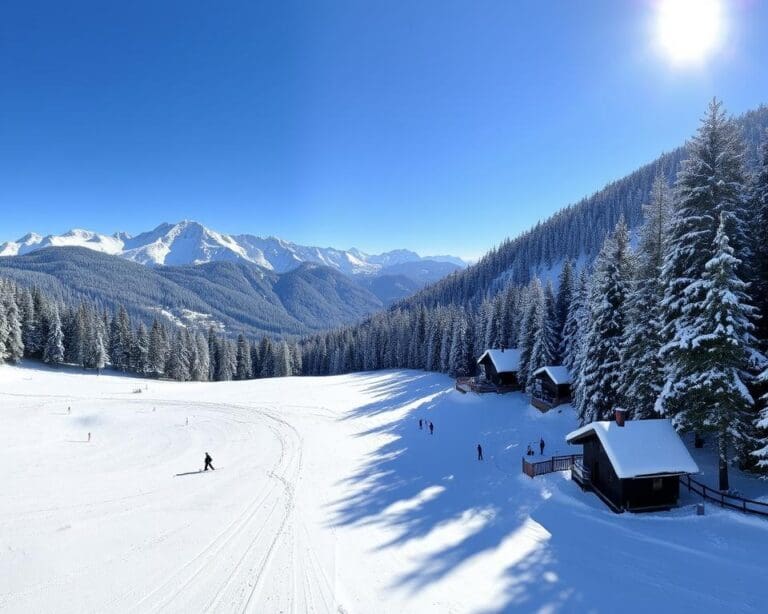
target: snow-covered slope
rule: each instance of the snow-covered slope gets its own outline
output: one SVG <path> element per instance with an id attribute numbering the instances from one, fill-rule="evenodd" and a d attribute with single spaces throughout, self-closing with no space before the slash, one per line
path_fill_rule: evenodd
<path id="1" fill-rule="evenodd" d="M 370 255 L 354 248 L 347 250 L 303 246 L 273 237 L 265 238 L 247 234 L 229 235 L 217 232 L 193 221 L 183 221 L 175 224 L 164 223 L 150 231 L 134 236 L 119 232 L 111 236 L 102 235 L 84 230 L 72 230 L 61 235 L 50 235 L 43 237 L 32 232 L 17 240 L 0 244 L 0 256 L 22 255 L 42 248 L 54 246 L 81 246 L 121 257 L 149 266 L 198 264 L 217 261 L 247 261 L 279 273 L 290 271 L 307 262 L 325 265 L 349 275 L 374 275 L 391 266 L 412 262 L 424 262 L 426 267 L 435 262 L 449 262 L 459 268 L 465 265 L 459 258 L 441 256 L 431 259 L 407 250 L 397 250 L 378 255 Z"/>
<path id="2" fill-rule="evenodd" d="M 543 415 L 529 406 L 523 394 L 475 396 L 456 393 L 448 377 L 420 372 L 381 372 L 322 378 L 307 377 L 220 383 L 172 383 L 107 375 L 2 366 L 0 370 L 0 412 L 3 428 L 0 462 L 5 469 L 0 514 L 0 610 L 10 612 L 292 612 L 352 613 L 409 612 L 763 612 L 768 598 L 768 522 L 707 505 L 704 517 L 694 514 L 695 496 L 683 491 L 681 508 L 670 512 L 615 515 L 594 494 L 580 490 L 564 471 L 531 479 L 520 473 L 520 459 L 528 443 L 544 438 L 549 453 L 573 453 L 562 439 L 577 423 L 570 407 Z M 716 481 L 716 466 L 696 458 L 707 484 Z M 206 451 L 212 455 L 215 472 L 199 473 Z M 418 428 L 419 417 L 434 422 L 434 436 Z M 474 459 L 477 442 L 484 446 L 485 461 Z"/>

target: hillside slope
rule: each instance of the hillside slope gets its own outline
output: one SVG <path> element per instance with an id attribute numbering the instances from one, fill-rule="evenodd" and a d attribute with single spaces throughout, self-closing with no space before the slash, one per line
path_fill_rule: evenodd
<path id="1" fill-rule="evenodd" d="M 71 303 L 86 299 L 113 309 L 118 305 L 124 305 L 132 315 L 148 321 L 159 313 L 192 326 L 214 324 L 219 328 L 235 333 L 282 335 L 299 335 L 355 321 L 382 308 L 383 304 L 376 296 L 347 276 L 329 268 L 306 264 L 284 274 L 277 274 L 246 262 L 213 262 L 192 266 L 150 268 L 124 259 L 84 248 L 45 248 L 22 256 L 0 259 L 0 276 L 15 280 L 26 286 L 37 286 L 53 296 Z"/>
<path id="2" fill-rule="evenodd" d="M 545 273 L 568 258 L 584 263 L 589 262 L 597 255 L 606 237 L 622 216 L 631 230 L 642 223 L 642 206 L 648 199 L 654 178 L 661 173 L 672 185 L 681 162 L 688 156 L 684 145 L 637 169 L 625 177 L 611 183 L 591 196 L 566 207 L 548 219 L 514 239 L 509 239 L 487 253 L 480 261 L 437 282 L 403 301 L 400 305 L 404 307 L 423 305 L 430 307 L 441 305 L 477 303 L 496 292 L 507 281 L 519 284 L 527 283 L 534 275 Z M 745 159 L 748 166 L 755 166 L 760 141 L 768 127 L 768 106 L 762 106 L 736 119 L 743 132 L 746 145 Z"/>

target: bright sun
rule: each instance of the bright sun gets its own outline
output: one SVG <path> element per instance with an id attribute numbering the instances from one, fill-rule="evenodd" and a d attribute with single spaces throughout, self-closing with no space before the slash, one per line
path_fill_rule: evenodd
<path id="1" fill-rule="evenodd" d="M 664 54 L 673 63 L 679 65 L 701 64 L 718 48 L 722 38 L 724 26 L 722 0 L 658 0 L 656 15 L 656 25 L 657 43 Z"/>

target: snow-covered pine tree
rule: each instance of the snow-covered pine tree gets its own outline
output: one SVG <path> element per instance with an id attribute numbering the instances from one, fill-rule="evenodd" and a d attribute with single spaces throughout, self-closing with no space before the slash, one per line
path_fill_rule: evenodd
<path id="1" fill-rule="evenodd" d="M 667 183 L 660 174 L 654 182 L 649 202 L 643 207 L 644 223 L 641 228 L 632 289 L 627 302 L 627 324 L 622 345 L 622 374 L 620 388 L 621 404 L 628 412 L 628 417 L 635 419 L 651 418 L 656 415 L 654 407 L 664 382 L 663 366 L 659 354 L 662 345 L 661 326 L 661 303 L 664 291 L 661 274 L 671 213 Z"/>
<path id="2" fill-rule="evenodd" d="M 761 145 L 759 166 L 751 181 L 750 192 L 750 211 L 752 249 L 751 284 L 749 291 L 750 296 L 754 305 L 758 310 L 760 317 L 756 323 L 756 336 L 761 343 L 764 351 L 768 350 L 768 243 L 765 239 L 765 231 L 768 227 L 768 131 L 766 131 Z"/>
<path id="3" fill-rule="evenodd" d="M 589 273 L 585 267 L 580 272 L 576 283 L 566 319 L 561 342 L 560 353 L 562 357 L 562 364 L 567 367 L 572 376 L 571 380 L 575 382 L 575 377 L 579 370 L 578 357 L 582 333 L 586 330 L 584 324 L 587 320 L 589 297 Z"/>
<path id="4" fill-rule="evenodd" d="M 543 308 L 535 319 L 535 323 L 533 331 L 533 344 L 530 357 L 527 366 L 526 390 L 533 390 L 535 371 L 541 367 L 554 364 L 557 345 L 557 335 L 556 331 L 557 321 L 556 302 L 551 282 L 548 282 L 544 294 L 544 301 Z"/>
<path id="5" fill-rule="evenodd" d="M 461 313 L 455 320 L 450 347 L 450 351 L 448 368 L 448 372 L 451 377 L 457 377 L 467 375 L 466 355 L 467 353 L 467 325 L 466 320 Z"/>
<path id="6" fill-rule="evenodd" d="M 729 489 L 728 463 L 735 446 L 755 443 L 746 441 L 751 438 L 754 401 L 746 386 L 754 355 L 753 325 L 750 320 L 754 311 L 745 292 L 746 285 L 738 276 L 739 260 L 734 257 L 727 234 L 727 213 L 722 212 L 715 238 L 715 254 L 705 265 L 705 271 L 700 283 L 703 296 L 700 313 L 689 321 L 686 342 L 691 351 L 691 358 L 677 367 L 674 389 L 668 385 L 665 389 L 667 403 L 678 406 L 673 418 L 676 428 L 685 431 L 696 430 L 716 434 L 718 442 L 719 470 L 719 489 Z"/>
<path id="7" fill-rule="evenodd" d="M 58 307 L 55 304 L 50 306 L 48 313 L 42 314 L 47 322 L 46 328 L 48 332 L 47 338 L 43 352 L 43 359 L 47 364 L 58 365 L 64 361 L 64 336 L 62 330 Z"/>
<path id="8" fill-rule="evenodd" d="M 250 346 L 244 334 L 240 333 L 237 340 L 237 347 L 236 366 L 235 379 L 242 380 L 250 379 L 252 375 L 251 368 L 251 357 Z"/>
<path id="9" fill-rule="evenodd" d="M 22 334 L 22 326 L 21 315 L 16 300 L 16 294 L 13 288 L 9 286 L 9 289 L 6 300 L 6 308 L 7 336 L 5 346 L 6 352 L 6 360 L 11 363 L 17 364 L 22 360 L 24 353 L 24 348 Z"/>
<path id="10" fill-rule="evenodd" d="M 575 283 L 573 262 L 566 258 L 559 276 L 557 297 L 555 307 L 556 319 L 555 326 L 556 354 L 554 358 L 554 364 L 564 364 L 564 337 L 566 324 L 570 307 L 574 299 L 574 287 Z"/>
<path id="11" fill-rule="evenodd" d="M 663 415 L 670 416 L 678 428 L 700 433 L 711 429 L 699 419 L 706 415 L 706 408 L 698 406 L 695 391 L 687 389 L 687 382 L 702 372 L 704 359 L 696 342 L 697 330 L 705 328 L 704 311 L 709 285 L 704 281 L 708 263 L 712 261 L 718 246 L 715 239 L 722 220 L 724 234 L 739 263 L 735 275 L 741 280 L 742 260 L 749 252 L 742 216 L 745 210 L 745 181 L 742 163 L 743 146 L 736 126 L 725 115 L 720 102 L 712 101 L 699 130 L 689 147 L 689 157 L 678 175 L 674 205 L 669 235 L 669 245 L 662 270 L 665 287 L 662 314 L 664 344 L 660 353 L 664 363 L 665 385 L 656 403 L 656 410 Z M 758 354 L 752 346 L 750 352 L 756 369 Z M 748 437 L 745 432 L 739 441 Z M 746 454 L 741 448 L 742 460 Z"/>
<path id="12" fill-rule="evenodd" d="M 0 364 L 4 363 L 8 357 L 7 346 L 9 335 L 9 328 L 5 305 L 4 305 L 2 300 L 0 300 Z"/>
<path id="13" fill-rule="evenodd" d="M 751 453 L 758 459 L 758 466 L 764 470 L 768 470 L 768 392 L 762 398 L 763 403 L 757 419 L 755 425 L 758 435 L 756 442 L 757 449 Z M 768 386 L 768 368 L 766 368 L 758 378 L 759 381 L 762 386 Z"/>
<path id="14" fill-rule="evenodd" d="M 167 357 L 161 326 L 156 317 L 153 322 L 149 337 L 148 364 L 148 374 L 158 377 L 164 374 Z"/>
<path id="15" fill-rule="evenodd" d="M 630 258 L 628 230 L 622 218 L 613 233 L 607 238 L 596 262 L 594 276 L 591 284 L 589 307 L 589 325 L 584 338 L 583 359 L 579 373 L 577 411 L 581 424 L 611 418 L 620 401 L 618 387 L 623 367 L 621 363 L 621 348 L 626 319 L 626 303 L 632 271 Z"/>
<path id="16" fill-rule="evenodd" d="M 207 338 L 203 333 L 198 332 L 195 336 L 194 340 L 197 348 L 197 359 L 191 375 L 194 381 L 208 381 L 210 374 L 210 361 Z"/>
<path id="17" fill-rule="evenodd" d="M 518 381 L 525 386 L 532 371 L 532 356 L 538 332 L 543 320 L 544 304 L 544 296 L 540 280 L 535 277 L 527 289 L 525 300 L 525 309 L 518 337 L 519 341 L 520 359 L 518 375 Z"/>
<path id="18" fill-rule="evenodd" d="M 134 337 L 134 341 L 131 353 L 131 368 L 136 374 L 143 375 L 150 373 L 149 358 L 149 335 L 143 322 L 139 322 Z"/>

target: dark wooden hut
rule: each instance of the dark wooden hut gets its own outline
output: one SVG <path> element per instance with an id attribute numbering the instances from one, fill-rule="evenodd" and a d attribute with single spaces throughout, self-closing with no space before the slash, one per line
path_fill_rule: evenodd
<path id="1" fill-rule="evenodd" d="M 497 387 L 501 387 L 513 390 L 520 389 L 517 376 L 519 368 L 520 356 L 519 350 L 515 349 L 492 349 L 486 350 L 477 362 L 483 369 L 483 378 Z"/>
<path id="2" fill-rule="evenodd" d="M 569 434 L 565 440 L 570 444 L 583 445 L 583 459 L 575 463 L 572 472 L 572 478 L 584 488 L 593 491 L 615 511 L 642 511 L 668 509 L 677 505 L 679 494 L 679 476 L 699 472 L 698 467 L 669 421 L 665 419 L 624 421 L 623 412 L 617 411 L 615 421 L 605 421 L 593 422 Z"/>
<path id="3" fill-rule="evenodd" d="M 557 365 L 558 366 L 546 366 L 539 369 L 534 372 L 534 383 L 531 395 L 531 403 L 540 410 L 545 411 L 563 403 L 567 403 L 571 401 L 571 375 L 566 367 Z"/>

